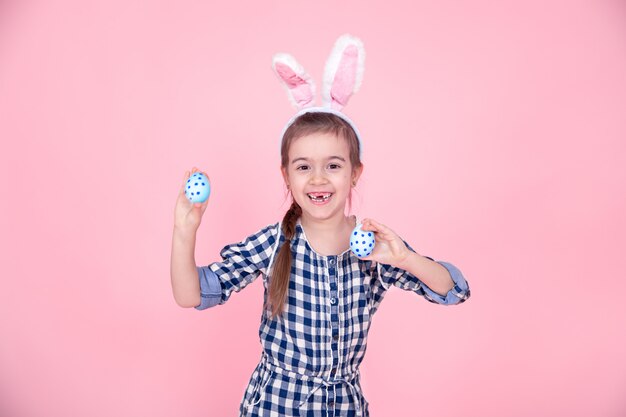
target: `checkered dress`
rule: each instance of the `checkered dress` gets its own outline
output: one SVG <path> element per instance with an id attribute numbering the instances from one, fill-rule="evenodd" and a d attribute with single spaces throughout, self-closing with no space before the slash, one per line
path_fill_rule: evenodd
<path id="1" fill-rule="evenodd" d="M 368 405 L 361 388 L 359 366 L 365 354 L 367 337 L 372 317 L 391 285 L 417 293 L 432 302 L 442 304 L 459 304 L 471 296 L 468 284 L 458 269 L 447 262 L 437 261 L 447 268 L 456 286 L 444 297 L 432 291 L 416 277 L 401 269 L 358 259 L 349 249 L 340 255 L 324 256 L 316 253 L 308 243 L 299 220 L 291 244 L 293 259 L 287 299 L 284 308 L 283 317 L 271 320 L 268 311 L 263 311 L 259 332 L 263 350 L 260 362 L 253 371 L 240 406 L 240 416 L 369 416 Z M 226 302 L 232 293 L 240 291 L 262 274 L 267 298 L 273 258 L 286 239 L 280 232 L 280 224 L 274 224 L 263 229 L 239 243 L 228 245 L 221 251 L 222 261 L 198 268 L 203 302 L 195 308 L 201 310 Z"/>

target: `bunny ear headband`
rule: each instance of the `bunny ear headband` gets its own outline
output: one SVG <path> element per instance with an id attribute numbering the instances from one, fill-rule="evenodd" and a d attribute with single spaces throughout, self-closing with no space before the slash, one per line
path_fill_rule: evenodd
<path id="1" fill-rule="evenodd" d="M 362 150 L 362 142 L 361 137 L 354 123 L 341 111 L 353 93 L 359 90 L 362 79 L 364 68 L 365 53 L 362 41 L 356 37 L 346 34 L 338 38 L 326 63 L 323 80 L 322 99 L 323 106 L 314 106 L 315 92 L 315 85 L 313 81 L 300 64 L 290 54 L 280 53 L 273 56 L 273 69 L 285 87 L 290 101 L 299 111 L 291 118 L 283 130 L 281 137 L 283 137 L 285 132 L 298 117 L 308 112 L 324 112 L 334 114 L 346 121 L 354 130 L 359 141 L 359 146 Z"/>

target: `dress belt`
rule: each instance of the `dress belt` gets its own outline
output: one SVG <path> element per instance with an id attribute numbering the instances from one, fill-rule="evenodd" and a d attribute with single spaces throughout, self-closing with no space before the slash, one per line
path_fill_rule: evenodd
<path id="1" fill-rule="evenodd" d="M 359 374 L 359 370 L 339 378 L 334 378 L 330 379 L 299 373 L 282 368 L 270 362 L 265 352 L 263 352 L 261 364 L 270 371 L 270 375 L 263 386 L 264 389 L 271 377 L 271 373 L 276 373 L 305 381 L 313 381 L 315 384 L 314 388 L 310 391 L 306 398 L 299 403 L 298 407 L 299 407 L 306 403 L 309 399 L 320 387 L 325 386 L 327 387 L 342 384 L 346 384 L 348 387 L 356 405 L 357 416 L 361 416 L 361 406 L 358 394 L 356 389 L 352 382 Z M 258 401 L 247 406 L 251 407 L 260 401 L 260 395 Z"/>

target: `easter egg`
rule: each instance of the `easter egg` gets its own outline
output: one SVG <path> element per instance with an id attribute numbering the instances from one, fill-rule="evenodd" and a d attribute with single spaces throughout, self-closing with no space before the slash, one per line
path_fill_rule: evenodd
<path id="1" fill-rule="evenodd" d="M 356 256 L 360 257 L 364 257 L 369 255 L 373 250 L 375 245 L 375 241 L 374 232 L 361 230 L 362 224 L 358 224 L 352 232 L 350 240 L 350 249 Z"/>
<path id="2" fill-rule="evenodd" d="M 185 190 L 185 194 L 189 200 L 193 203 L 201 203 L 205 202 L 208 198 L 210 194 L 210 185 L 208 180 L 206 176 L 202 173 L 196 171 L 187 181 Z"/>

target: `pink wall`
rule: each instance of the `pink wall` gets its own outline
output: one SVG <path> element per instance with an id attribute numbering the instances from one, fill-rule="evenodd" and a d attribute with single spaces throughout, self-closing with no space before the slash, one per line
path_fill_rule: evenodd
<path id="1" fill-rule="evenodd" d="M 620 417 L 626 415 L 626 301 L 626 241 L 626 116 L 626 9 L 620 1 L 431 1 L 384 2 L 386 6 L 364 6 L 362 2 L 231 2 L 226 7 L 199 1 L 75 1 L 0 1 L 1 278 L 0 301 L 0 415 L 14 417 L 51 416 L 209 416 L 235 416 L 245 386 L 260 353 L 257 331 L 263 290 L 259 279 L 220 308 L 201 312 L 177 307 L 170 292 L 169 256 L 174 204 L 184 170 L 196 165 L 210 173 L 214 192 L 198 236 L 196 259 L 202 265 L 217 259 L 219 248 L 279 219 L 286 207 L 278 164 L 278 134 L 292 110 L 270 67 L 272 54 L 281 51 L 292 52 L 319 82 L 324 62 L 336 37 L 348 31 L 363 38 L 368 53 L 363 87 L 346 109 L 365 136 L 365 171 L 354 212 L 386 222 L 421 253 L 457 264 L 469 279 L 474 296 L 463 306 L 441 307 L 394 288 L 375 317 L 362 370 L 363 385 L 373 416 L 470 417 Z"/>

